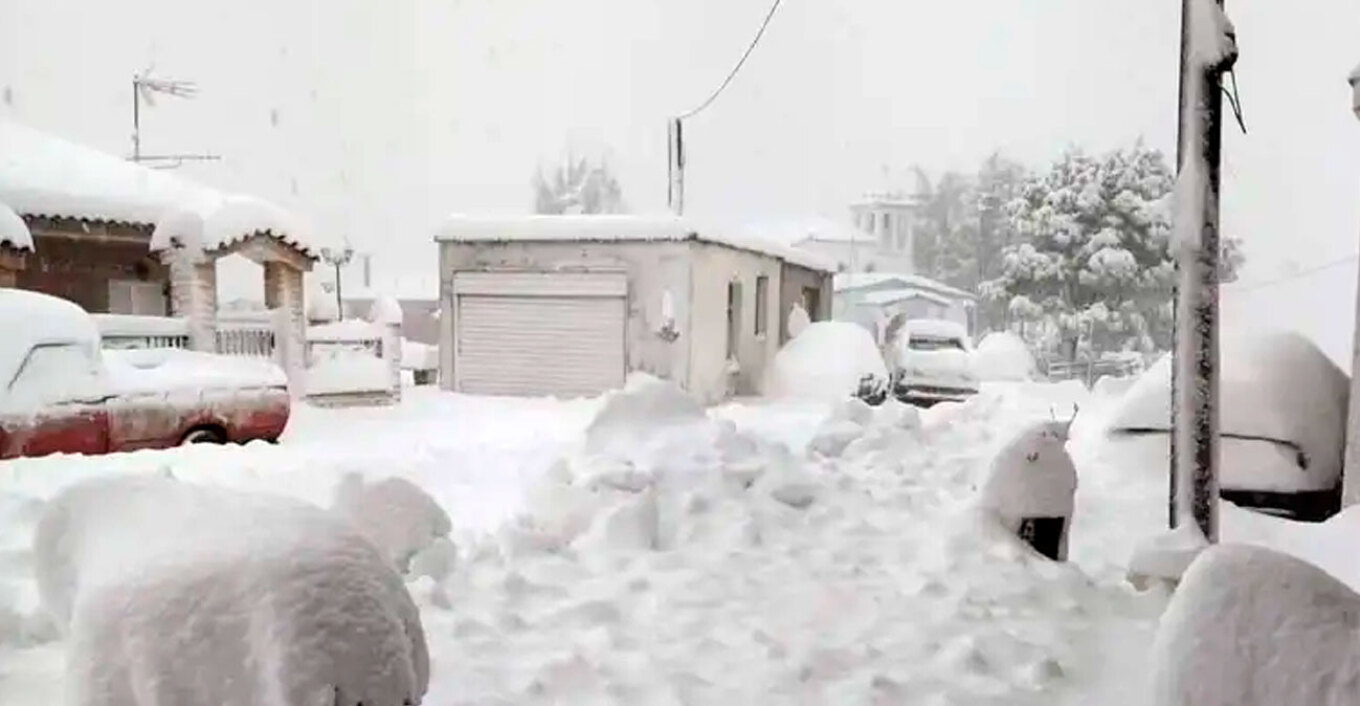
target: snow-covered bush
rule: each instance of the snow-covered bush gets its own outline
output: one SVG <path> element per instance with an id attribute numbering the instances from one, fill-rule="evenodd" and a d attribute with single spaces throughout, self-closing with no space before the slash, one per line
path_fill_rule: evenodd
<path id="1" fill-rule="evenodd" d="M 1360 595 L 1327 573 L 1303 561 L 1267 549 L 1237 545 L 1218 545 L 1203 551 L 1189 568 L 1161 619 L 1153 650 L 1153 706 L 1323 706 L 1355 703 L 1360 674 L 1360 645 L 1357 641 L 1357 618 L 1360 614 Z"/>
<path id="2" fill-rule="evenodd" d="M 1009 332 L 1002 331 L 988 334 L 979 343 L 971 355 L 974 374 L 982 381 L 1023 381 L 1031 379 L 1035 375 L 1036 367 L 1034 357 L 1025 342 L 1018 336 Z"/>
<path id="3" fill-rule="evenodd" d="M 420 617 L 398 574 L 368 540 L 332 513 L 288 499 L 197 486 L 162 477 L 111 477 L 79 483 L 48 503 L 34 538 L 35 573 L 42 602 L 68 640 L 66 691 L 71 704 L 218 706 L 225 704 L 416 704 L 422 700 L 430 680 L 428 655 Z"/>
<path id="4" fill-rule="evenodd" d="M 814 323 L 780 350 L 771 365 L 765 381 L 765 393 L 772 397 L 816 400 L 836 402 L 856 395 L 866 375 L 886 381 L 888 372 L 880 351 L 871 334 L 859 325 L 847 322 L 827 321 Z"/>
<path id="5" fill-rule="evenodd" d="M 335 489 L 333 509 L 351 522 L 365 537 L 371 541 L 398 570 L 404 573 L 409 570 L 411 558 L 441 538 L 447 538 L 453 527 L 449 516 L 424 490 L 404 478 L 392 477 L 367 484 L 357 472 L 345 476 Z"/>

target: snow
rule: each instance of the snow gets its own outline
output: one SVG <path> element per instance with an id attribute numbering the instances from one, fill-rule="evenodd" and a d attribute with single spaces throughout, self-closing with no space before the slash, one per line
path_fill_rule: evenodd
<path id="1" fill-rule="evenodd" d="M 1210 545 L 1196 522 L 1185 522 L 1174 529 L 1152 536 L 1136 549 L 1129 561 L 1129 576 L 1136 584 L 1151 579 L 1158 579 L 1177 584 L 1183 577 L 1185 572 L 1203 550 Z"/>
<path id="2" fill-rule="evenodd" d="M 102 353 L 111 393 L 127 395 L 164 392 L 180 390 L 243 389 L 267 387 L 284 387 L 287 383 L 286 373 L 270 359 L 239 356 L 232 356 L 178 349 L 152 349 L 107 350 Z"/>
<path id="3" fill-rule="evenodd" d="M 834 288 L 837 293 L 859 289 L 876 288 L 891 284 L 898 288 L 918 289 L 955 299 L 976 300 L 975 295 L 965 291 L 919 275 L 903 273 L 876 273 L 837 273 L 834 278 Z"/>
<path id="4" fill-rule="evenodd" d="M 507 217 L 478 217 L 454 214 L 445 221 L 435 235 L 435 241 L 454 242 L 543 242 L 566 241 L 603 242 L 651 241 L 704 242 L 765 255 L 816 271 L 829 273 L 836 271 L 834 264 L 814 254 L 735 228 L 706 224 L 676 216 L 592 215 L 550 215 Z"/>
<path id="5" fill-rule="evenodd" d="M 188 320 L 183 318 L 99 313 L 90 314 L 102 336 L 141 337 L 174 337 L 187 336 L 189 332 Z"/>
<path id="6" fill-rule="evenodd" d="M 1010 332 L 1001 331 L 988 334 L 982 338 L 972 353 L 972 365 L 975 373 L 982 381 L 1024 381 L 1032 378 L 1037 370 L 1034 358 L 1028 347 L 1020 337 Z"/>
<path id="7" fill-rule="evenodd" d="M 177 703 L 185 706 L 260 703 L 417 703 L 425 693 L 429 678 L 429 660 L 419 614 L 399 577 L 374 548 L 343 520 L 293 500 L 204 487 L 164 477 L 107 477 L 79 483 L 63 491 L 47 505 L 34 534 L 34 571 L 43 605 L 67 641 L 67 704 Z"/>
<path id="8" fill-rule="evenodd" d="M 274 204 L 253 196 L 205 191 L 192 198 L 182 200 L 166 211 L 155 221 L 150 247 L 153 252 L 183 247 L 190 253 L 217 252 L 256 235 L 271 236 L 315 260 L 320 254 L 320 245 L 310 226 L 293 214 Z"/>
<path id="9" fill-rule="evenodd" d="M 1070 526 L 1078 480 L 1076 469 L 1065 447 L 1069 437 L 1068 422 L 1048 421 L 1033 424 L 1016 435 L 994 456 L 978 497 L 978 507 L 993 512 L 1007 531 L 1017 532 L 1025 518 L 1068 518 Z M 1067 542 L 1062 541 L 1058 556 L 1065 559 Z"/>
<path id="10" fill-rule="evenodd" d="M 961 324 L 955 321 L 934 319 L 908 319 L 905 324 L 906 330 L 913 336 L 917 336 L 941 339 L 956 339 L 967 348 L 971 347 L 966 328 Z"/>
<path id="11" fill-rule="evenodd" d="M 438 357 L 439 353 L 438 346 L 421 343 L 404 338 L 401 345 L 402 358 L 401 367 L 407 370 L 434 370 L 438 368 Z"/>
<path id="12" fill-rule="evenodd" d="M 1193 64 L 1202 67 L 1213 67 L 1221 65 L 1224 61 L 1237 56 L 1234 26 L 1217 0 L 1192 0 L 1190 4 L 1190 40 L 1189 57 Z"/>
<path id="13" fill-rule="evenodd" d="M 368 482 L 358 473 L 350 473 L 343 477 L 336 490 L 332 509 L 351 522 L 384 556 L 394 566 L 405 574 L 410 568 L 412 559 L 433 546 L 438 540 L 447 539 L 452 529 L 452 523 L 448 515 L 428 493 L 407 479 L 392 476 L 375 482 Z"/>
<path id="14" fill-rule="evenodd" d="M 166 172 L 149 169 L 113 155 L 73 143 L 8 120 L 0 120 L 0 200 L 18 213 L 35 216 L 50 216 L 149 224 L 154 224 L 165 210 L 185 200 L 197 197 L 203 188 Z"/>
<path id="15" fill-rule="evenodd" d="M 347 474 L 360 472 L 368 485 L 406 478 L 444 509 L 454 530 L 413 554 L 405 581 L 427 636 L 433 671 L 425 703 L 458 706 L 494 703 L 881 703 L 1141 706 L 1148 703 L 1156 624 L 1171 595 L 1161 583 L 1138 590 L 1126 580 L 1134 550 L 1165 531 L 1167 467 L 1143 465 L 1103 437 L 1115 400 L 1091 394 L 1078 382 L 988 383 L 966 403 L 947 403 L 922 411 L 890 401 L 874 409 L 857 400 L 746 399 L 706 410 L 668 384 L 638 376 L 623 391 L 595 400 L 480 398 L 414 387 L 391 407 L 330 410 L 297 403 L 282 443 L 227 447 L 203 445 L 94 458 L 50 457 L 0 463 L 0 706 L 34 706 L 61 701 L 63 659 L 72 646 L 40 618 L 29 543 L 34 524 L 58 493 L 81 480 L 113 474 L 153 477 L 173 473 L 181 482 L 283 496 L 328 509 Z M 996 513 L 977 508 L 993 459 L 1018 435 L 1066 413 L 1081 404 L 1066 447 L 1077 473 L 1068 562 L 1043 560 L 1020 541 Z M 1360 557 L 1353 549 L 1360 516 L 1351 511 L 1320 525 L 1300 525 L 1223 506 L 1223 536 L 1298 553 L 1348 582 L 1360 581 Z"/>
<path id="16" fill-rule="evenodd" d="M 946 306 L 953 304 L 954 300 L 921 289 L 909 288 L 899 288 L 901 289 L 878 290 L 865 293 L 856 297 L 856 302 L 873 305 L 886 305 L 914 298 L 925 299 Z"/>
<path id="17" fill-rule="evenodd" d="M 811 325 L 812 321 L 806 309 L 799 303 L 794 303 L 791 308 L 787 323 L 787 333 L 790 339 L 797 337 Z"/>
<path id="18" fill-rule="evenodd" d="M 0 245 L 6 245 L 14 249 L 22 251 L 34 251 L 34 246 L 31 233 L 23 219 L 4 203 L 0 201 Z"/>
<path id="19" fill-rule="evenodd" d="M 393 325 L 400 325 L 403 320 L 403 312 L 399 303 L 395 298 L 388 296 L 382 296 L 375 300 L 369 312 L 368 319 L 375 324 L 380 326 Z"/>
<path id="20" fill-rule="evenodd" d="M 382 329 L 371 322 L 363 319 L 348 319 L 324 324 L 313 325 L 307 328 L 307 340 L 314 342 L 328 342 L 337 343 L 344 342 L 380 340 L 383 335 Z"/>
<path id="21" fill-rule="evenodd" d="M 26 290 L 0 288 L 0 330 L 4 330 L 4 336 L 0 338 L 0 379 L 7 390 L 32 348 L 39 345 L 63 343 L 76 343 L 92 351 L 98 351 L 100 336 L 91 317 L 77 305 L 67 300 Z"/>
<path id="22" fill-rule="evenodd" d="M 1161 706 L 1262 706 L 1281 704 L 1353 704 L 1356 684 L 1360 679 L 1360 651 L 1355 638 L 1355 622 L 1360 613 L 1360 595 L 1321 569 L 1287 555 L 1258 547 L 1224 545 L 1206 549 L 1189 569 L 1162 617 L 1153 651 L 1152 705 Z"/>
<path id="23" fill-rule="evenodd" d="M 351 353 L 325 357 L 310 364 L 306 372 L 306 392 L 310 395 L 325 395 L 329 394 L 390 391 L 392 383 L 391 372 L 386 361 L 377 357 L 360 353 Z"/>
<path id="24" fill-rule="evenodd" d="M 839 401 L 854 395 L 863 376 L 870 375 L 887 379 L 887 369 L 881 354 L 872 337 L 864 328 L 849 322 L 826 321 L 813 323 L 786 344 L 775 357 L 766 375 L 764 394 L 776 398 Z"/>
<path id="25" fill-rule="evenodd" d="M 1288 448 L 1267 442 L 1224 438 L 1221 443 L 1223 488 L 1291 489 L 1329 489 L 1340 475 L 1349 387 L 1346 377 L 1311 341 L 1296 333 L 1238 332 L 1223 339 L 1220 375 L 1220 433 L 1290 442 L 1300 446 L 1309 463 L 1305 474 L 1298 471 L 1298 460 Z M 1170 430 L 1170 359 L 1168 355 L 1157 362 L 1127 391 L 1111 421 L 1111 430 Z M 1159 435 L 1146 443 L 1167 445 L 1166 436 Z"/>

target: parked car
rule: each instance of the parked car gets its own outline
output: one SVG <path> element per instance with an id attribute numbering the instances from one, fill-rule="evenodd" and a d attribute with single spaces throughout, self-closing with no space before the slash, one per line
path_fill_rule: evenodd
<path id="1" fill-rule="evenodd" d="M 1346 374 L 1311 341 L 1295 333 L 1238 332 L 1223 341 L 1220 367 L 1219 480 L 1221 497 L 1240 506 L 1304 521 L 1322 521 L 1340 510 L 1349 382 Z M 1106 453 L 1118 462 L 1159 470 L 1169 466 L 1171 387 L 1171 358 L 1166 355 L 1143 374 L 1118 403 L 1107 426 Z"/>
<path id="2" fill-rule="evenodd" d="M 102 351 L 98 331 L 90 315 L 74 303 L 47 295 L 15 289 L 0 289 L 0 424 L 0 459 L 63 453 L 99 454 L 150 448 L 165 448 L 187 443 L 218 443 L 277 440 L 289 419 L 290 403 L 284 374 L 272 362 L 176 350 Z"/>
<path id="3" fill-rule="evenodd" d="M 907 322 L 887 345 L 893 395 L 901 401 L 921 405 L 929 405 L 942 401 L 962 401 L 978 392 L 979 384 L 972 368 L 970 352 L 971 345 L 965 328 L 957 322 L 931 319 L 912 319 Z"/>

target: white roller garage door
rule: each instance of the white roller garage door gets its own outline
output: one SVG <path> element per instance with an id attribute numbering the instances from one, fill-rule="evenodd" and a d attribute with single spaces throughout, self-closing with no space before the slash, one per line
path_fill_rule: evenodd
<path id="1" fill-rule="evenodd" d="M 623 386 L 625 372 L 626 277 L 620 273 L 558 273 L 480 272 L 455 274 L 456 315 L 454 375 L 457 389 L 470 394 L 586 396 Z"/>

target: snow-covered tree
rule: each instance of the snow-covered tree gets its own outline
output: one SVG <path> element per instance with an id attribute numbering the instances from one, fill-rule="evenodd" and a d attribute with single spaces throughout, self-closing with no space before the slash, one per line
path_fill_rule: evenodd
<path id="1" fill-rule="evenodd" d="M 1001 275 L 982 286 L 985 299 L 1005 303 L 1010 313 L 1020 320 L 1046 320 L 1055 332 L 1063 355 L 1076 358 L 1080 341 L 1100 351 L 1132 345 L 1145 349 L 1166 341 L 1170 332 L 1169 303 L 1174 279 L 1174 265 L 1168 250 L 1169 230 L 1168 198 L 1175 179 L 1162 154 L 1141 144 L 1097 158 L 1074 149 L 1061 157 L 1046 174 L 1030 179 L 1008 210 L 1019 241 L 1002 249 Z"/>
<path id="2" fill-rule="evenodd" d="M 565 163 L 558 166 L 551 177 L 545 176 L 541 168 L 534 178 L 535 212 L 539 214 L 600 214 L 621 213 L 626 210 L 620 185 L 607 163 L 592 164 L 584 158 L 569 158 Z"/>

